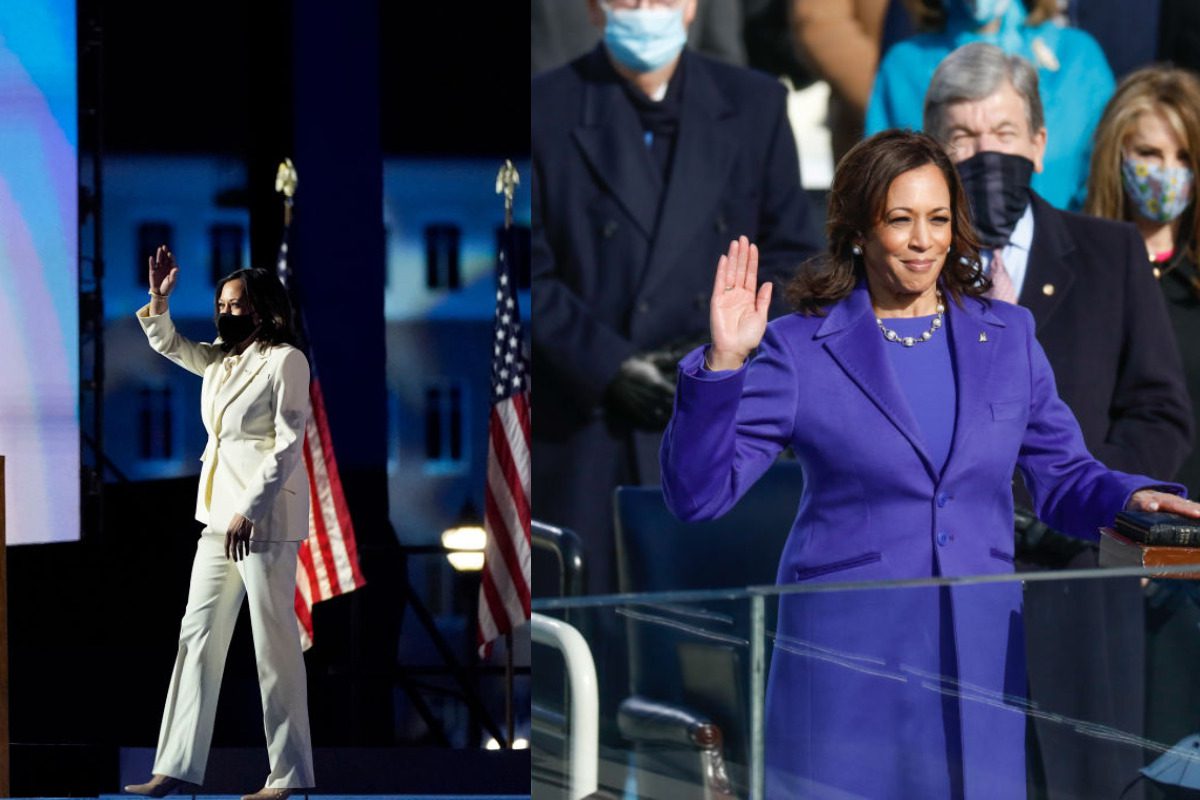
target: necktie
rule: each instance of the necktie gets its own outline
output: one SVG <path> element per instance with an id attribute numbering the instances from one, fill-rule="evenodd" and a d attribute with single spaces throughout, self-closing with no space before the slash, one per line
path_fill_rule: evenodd
<path id="1" fill-rule="evenodd" d="M 988 296 L 994 299 L 1015 304 L 1017 300 L 1017 294 L 1015 286 L 1004 264 L 1001 253 L 1003 248 L 997 248 L 992 253 L 990 275 L 993 286 Z"/>

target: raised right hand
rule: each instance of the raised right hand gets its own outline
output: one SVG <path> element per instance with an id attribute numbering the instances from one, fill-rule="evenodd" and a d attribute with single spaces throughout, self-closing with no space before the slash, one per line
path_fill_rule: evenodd
<path id="1" fill-rule="evenodd" d="M 165 297 L 169 295 L 174 288 L 179 270 L 173 255 L 165 245 L 160 245 L 157 249 L 155 254 L 149 258 L 149 270 L 148 275 L 150 292 Z"/>
<path id="2" fill-rule="evenodd" d="M 730 243 L 728 254 L 721 256 L 718 263 L 710 305 L 710 328 L 712 343 L 708 356 L 708 367 L 715 370 L 727 370 L 739 368 L 753 349 L 759 345 L 765 331 L 773 286 L 769 281 L 757 287 L 758 249 L 744 236 Z"/>

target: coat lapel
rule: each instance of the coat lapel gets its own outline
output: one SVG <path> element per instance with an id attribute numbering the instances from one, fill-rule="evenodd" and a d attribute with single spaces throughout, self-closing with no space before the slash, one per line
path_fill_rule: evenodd
<path id="1" fill-rule="evenodd" d="M 955 428 L 950 451 L 946 464 L 946 472 L 963 448 L 970 432 L 977 429 L 981 420 L 990 419 L 988 380 L 997 347 L 1004 347 L 1004 322 L 990 311 L 990 306 L 983 301 L 965 297 L 961 308 L 952 300 L 948 301 L 946 310 L 953 360 L 957 398 Z"/>
<path id="2" fill-rule="evenodd" d="M 653 243 L 640 291 L 644 293 L 652 290 L 658 281 L 667 280 L 675 273 L 673 262 L 682 253 L 690 252 L 689 243 L 694 241 L 698 227 L 714 224 L 714 210 L 727 186 L 727 176 L 734 163 L 737 144 L 727 123 L 734 111 L 709 73 L 706 64 L 698 58 L 688 58 L 687 52 L 680 123 L 657 234 Z M 729 231 L 731 237 L 741 233 L 754 235 L 752 231 Z M 719 254 L 713 253 L 713 264 Z"/>
<path id="3" fill-rule="evenodd" d="M 831 309 L 828 316 L 817 332 L 817 338 L 828 337 L 823 346 L 838 364 L 910 443 L 919 456 L 931 478 L 936 481 L 937 473 L 930 459 L 911 408 L 895 378 L 893 369 L 884 348 L 886 344 L 877 325 L 865 282 L 860 282 L 852 294 Z"/>
<path id="4" fill-rule="evenodd" d="M 246 350 L 240 363 L 233 367 L 231 374 L 222 385 L 221 381 L 225 367 L 223 362 L 218 362 L 216 366 L 218 370 L 214 377 L 217 387 L 214 392 L 213 401 L 212 424 L 213 432 L 219 434 L 224 412 L 232 401 L 238 397 L 265 366 L 269 357 L 269 349 L 259 344 L 253 344 Z"/>
<path id="5" fill-rule="evenodd" d="M 653 233 L 661 187 L 659 173 L 642 138 L 641 123 L 620 82 L 621 78 L 607 65 L 603 45 L 599 45 L 592 53 L 584 67 L 593 77 L 585 83 L 584 119 L 573 132 L 573 138 L 597 177 L 627 212 L 631 220 L 648 239 Z"/>
<path id="6" fill-rule="evenodd" d="M 1033 313 L 1037 331 L 1041 331 L 1070 290 L 1075 278 L 1075 272 L 1070 265 L 1070 254 L 1076 249 L 1056 210 L 1035 194 L 1033 195 L 1034 233 L 1019 303 Z M 1052 287 L 1049 294 L 1045 293 L 1047 286 Z"/>

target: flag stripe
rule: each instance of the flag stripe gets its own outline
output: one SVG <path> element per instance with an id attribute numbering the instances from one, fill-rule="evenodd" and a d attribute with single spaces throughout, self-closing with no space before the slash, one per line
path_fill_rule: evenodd
<path id="1" fill-rule="evenodd" d="M 530 482 L 529 419 L 526 394 L 522 393 L 512 397 L 509 402 L 497 406 L 506 439 L 510 447 L 513 461 L 517 466 L 520 478 L 520 486 L 528 499 Z"/>
<path id="2" fill-rule="evenodd" d="M 310 538 L 317 546 L 314 554 L 321 590 L 322 600 L 340 593 L 340 587 L 333 584 L 329 572 L 329 567 L 333 562 L 330 538 L 330 527 L 326 525 L 325 514 L 324 492 L 317 492 L 317 477 L 326 477 L 319 448 L 312 458 L 313 468 L 311 475 L 313 498 L 310 516 L 310 521 L 315 535 Z M 306 436 L 305 445 L 306 449 L 310 447 L 310 441 Z"/>
<path id="3" fill-rule="evenodd" d="M 506 418 L 512 419 L 502 405 L 492 410 L 490 430 L 493 459 L 489 459 L 489 486 L 496 485 L 491 476 L 491 466 L 496 466 L 511 493 L 512 509 L 516 516 L 517 525 L 512 525 L 510 529 L 514 534 L 527 526 L 522 523 L 530 518 L 530 511 L 525 492 L 525 482 L 521 477 L 521 473 L 528 473 L 528 461 L 522 464 L 520 471 L 509 444 L 515 440 L 509 438 L 506 429 Z M 527 452 L 527 446 L 522 448 Z"/>
<path id="4" fill-rule="evenodd" d="M 305 450 L 306 464 L 310 464 L 309 471 L 310 495 L 309 533 L 307 541 L 313 572 L 313 602 L 328 598 L 331 594 L 328 590 L 330 583 L 323 552 L 328 545 L 329 532 L 324 523 L 322 488 L 326 485 L 323 479 L 323 474 L 317 453 L 311 452 L 309 436 L 305 436 Z"/>
<path id="5" fill-rule="evenodd" d="M 523 439 L 526 444 L 531 440 L 531 417 L 527 393 L 520 393 L 511 398 L 515 412 L 523 433 Z M 526 485 L 528 485 L 528 475 L 526 475 Z M 526 457 L 528 457 L 528 448 L 526 448 Z"/>
<path id="6" fill-rule="evenodd" d="M 365 584 L 365 580 L 360 570 L 352 520 L 343 490 L 326 414 L 325 404 L 319 381 L 314 379 L 310 389 L 310 397 L 313 409 L 313 417 L 317 424 L 318 438 L 329 489 L 332 508 L 323 507 L 333 511 L 336 516 L 340 547 L 338 555 L 344 554 L 344 558 L 338 558 L 338 575 L 344 591 L 350 591 Z"/>
<path id="7" fill-rule="evenodd" d="M 527 617 L 530 604 L 529 590 L 521 568 L 519 559 L 513 549 L 511 530 L 506 524 L 503 514 L 492 492 L 485 495 L 487 525 L 489 533 L 485 561 L 489 578 L 506 577 L 504 583 L 511 586 L 514 591 L 505 593 L 504 607 L 511 612 L 505 615 L 517 623 Z"/>
<path id="8" fill-rule="evenodd" d="M 301 543 L 298 558 L 299 563 L 297 589 L 302 592 L 309 607 L 319 599 L 319 584 L 313 564 L 310 541 L 307 540 Z"/>
<path id="9" fill-rule="evenodd" d="M 529 518 L 526 504 L 522 492 L 511 493 L 512 483 L 502 466 L 503 458 L 488 462 L 487 488 L 492 490 L 486 493 L 485 502 L 487 514 L 487 526 L 493 535 L 488 540 L 488 549 L 503 559 L 504 569 L 508 570 L 510 580 L 518 594 L 528 597 L 529 590 L 521 570 L 521 555 L 517 550 L 517 541 L 524 539 L 525 521 Z M 507 451 L 501 442 L 496 445 L 498 451 Z M 491 569 L 496 570 L 500 565 L 493 562 Z"/>
<path id="10" fill-rule="evenodd" d="M 301 542 L 298 553 L 297 584 L 295 595 L 295 604 L 298 624 L 300 629 L 302 649 L 307 649 L 312 646 L 313 632 L 311 616 L 311 609 L 312 601 L 310 591 L 311 584 L 307 579 L 307 569 L 305 565 L 308 547 L 306 542 Z"/>
<path id="11" fill-rule="evenodd" d="M 321 479 L 329 474 L 323 458 L 324 452 L 318 447 L 314 449 L 314 470 L 318 477 L 318 485 L 322 487 L 318 503 L 315 498 L 313 506 L 314 517 L 318 508 L 325 533 L 323 541 L 328 542 L 328 547 L 321 550 L 325 561 L 324 567 L 328 572 L 327 584 L 328 588 L 327 596 L 334 596 L 352 590 L 363 583 L 360 577 L 356 583 L 354 570 L 350 561 L 338 516 L 333 509 L 333 492 L 329 481 Z M 310 441 L 318 440 L 314 435 Z M 314 526 L 318 522 L 314 518 Z"/>

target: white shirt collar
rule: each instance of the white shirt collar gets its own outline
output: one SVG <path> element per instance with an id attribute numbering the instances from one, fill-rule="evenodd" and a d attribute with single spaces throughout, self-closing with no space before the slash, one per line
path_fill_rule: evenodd
<path id="1" fill-rule="evenodd" d="M 1030 250 L 1033 238 L 1034 226 L 1032 203 L 1026 206 L 1025 210 L 1011 233 L 1007 246 L 1019 248 L 1027 252 Z"/>

